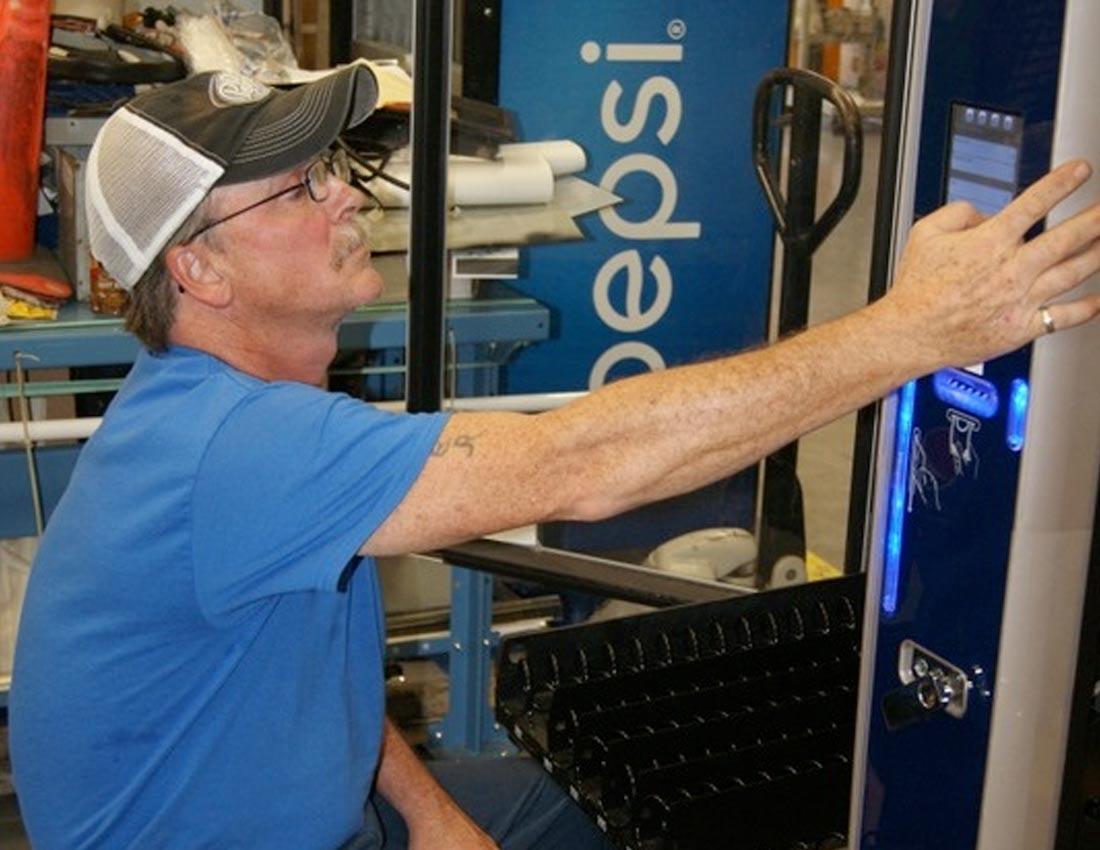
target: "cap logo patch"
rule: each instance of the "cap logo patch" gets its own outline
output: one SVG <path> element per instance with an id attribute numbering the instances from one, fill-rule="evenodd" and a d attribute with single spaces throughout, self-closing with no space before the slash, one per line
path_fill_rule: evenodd
<path id="1" fill-rule="evenodd" d="M 228 72 L 218 72 L 211 77 L 209 92 L 210 99 L 213 105 L 220 108 L 256 102 L 265 99 L 272 91 L 269 87 L 251 78 Z"/>

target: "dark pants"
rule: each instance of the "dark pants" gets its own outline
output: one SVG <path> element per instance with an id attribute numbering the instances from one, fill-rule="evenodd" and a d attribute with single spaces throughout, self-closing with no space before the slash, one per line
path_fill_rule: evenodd
<path id="1" fill-rule="evenodd" d="M 505 850 L 611 850 L 604 836 L 580 809 L 542 769 L 528 758 L 518 757 L 496 758 L 487 757 L 426 762 L 426 767 L 471 818 Z M 403 818 L 385 801 L 375 794 L 369 807 L 367 829 L 340 850 L 406 850 L 407 833 Z"/>

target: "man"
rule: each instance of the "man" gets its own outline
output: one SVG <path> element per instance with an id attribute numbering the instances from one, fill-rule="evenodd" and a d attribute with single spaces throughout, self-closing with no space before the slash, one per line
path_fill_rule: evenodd
<path id="1" fill-rule="evenodd" d="M 1100 312 L 1100 296 L 1051 303 L 1100 268 L 1100 209 L 1092 208 L 1024 245 L 1024 233 L 1089 176 L 1083 162 L 1060 167 L 990 221 L 965 204 L 952 205 L 917 224 L 893 289 L 875 305 L 762 350 L 617 382 L 559 410 L 535 416 L 489 413 L 420 416 L 388 415 L 318 388 L 335 351 L 337 323 L 349 310 L 378 296 L 380 287 L 358 219 L 365 196 L 336 177 L 343 169 L 327 152 L 340 129 L 363 121 L 375 104 L 375 83 L 367 71 L 351 69 L 280 95 L 228 75 L 203 75 L 138 97 L 105 125 L 88 162 L 89 228 L 98 258 L 133 294 L 129 325 L 147 346 L 82 457 L 41 545 L 23 610 L 10 711 L 15 778 L 28 829 L 37 848 L 251 847 L 325 848 L 378 846 L 380 829 L 363 821 L 363 801 L 386 799 L 407 823 L 410 848 L 550 846 L 594 842 L 566 804 L 526 785 L 481 789 L 509 812 L 477 827 L 439 787 L 383 718 L 381 667 L 383 636 L 372 557 L 428 549 L 540 520 L 601 518 L 726 476 L 798 436 L 931 370 L 988 359 L 1047 332 L 1084 323 Z M 385 847 L 401 845 L 390 826 Z"/>

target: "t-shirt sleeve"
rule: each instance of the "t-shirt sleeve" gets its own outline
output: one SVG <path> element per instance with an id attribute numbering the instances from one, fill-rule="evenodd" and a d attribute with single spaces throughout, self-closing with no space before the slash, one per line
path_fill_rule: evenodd
<path id="1" fill-rule="evenodd" d="M 437 442 L 446 414 L 391 414 L 349 397 L 301 385 L 277 383 L 248 394 L 227 416 L 211 441 L 197 472 L 192 501 L 193 565 L 199 601 L 211 616 L 223 614 L 257 599 L 288 592 L 336 589 L 341 573 L 355 553 L 404 498 Z"/>

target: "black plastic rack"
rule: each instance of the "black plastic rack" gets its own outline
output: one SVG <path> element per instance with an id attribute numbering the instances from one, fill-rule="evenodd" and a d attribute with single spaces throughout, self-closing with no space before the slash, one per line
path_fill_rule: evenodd
<path id="1" fill-rule="evenodd" d="M 739 850 L 821 850 L 844 847 L 850 789 L 864 583 L 862 574 L 775 591 L 665 609 L 626 618 L 513 637 L 503 643 L 496 695 L 497 718 L 517 743 L 536 758 L 622 850 L 696 850 L 729 847 Z"/>

